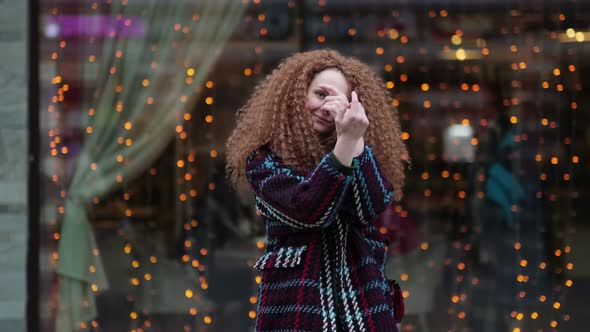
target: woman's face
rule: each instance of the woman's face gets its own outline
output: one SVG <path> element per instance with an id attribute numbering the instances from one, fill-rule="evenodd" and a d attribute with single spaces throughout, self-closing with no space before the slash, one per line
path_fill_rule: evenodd
<path id="1" fill-rule="evenodd" d="M 335 128 L 335 124 L 334 119 L 328 111 L 321 110 L 321 108 L 324 104 L 325 97 L 329 96 L 329 92 L 319 86 L 325 85 L 329 85 L 334 87 L 339 90 L 347 96 L 350 96 L 350 90 L 348 82 L 342 73 L 336 69 L 326 69 L 316 74 L 308 89 L 306 104 L 306 109 L 310 116 L 310 123 L 313 129 L 320 134 L 330 134 Z"/>

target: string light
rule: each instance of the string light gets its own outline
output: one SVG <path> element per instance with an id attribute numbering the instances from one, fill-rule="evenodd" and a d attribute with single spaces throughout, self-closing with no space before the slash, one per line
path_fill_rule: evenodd
<path id="1" fill-rule="evenodd" d="M 505 100 L 499 100 L 506 108 L 509 122 L 517 132 L 511 141 L 525 144 L 529 136 L 517 131 L 531 126 L 531 115 L 524 113 L 530 100 L 522 96 L 531 88 L 534 95 L 566 98 L 565 109 L 572 114 L 583 111 L 583 104 L 579 104 L 579 70 L 576 55 L 563 52 L 562 59 L 538 72 L 539 57 L 547 57 L 545 38 L 553 41 L 583 42 L 589 39 L 586 33 L 569 26 L 572 14 L 552 13 L 552 20 L 561 25 L 560 31 L 550 31 L 546 37 L 529 37 L 525 24 L 518 22 L 497 32 L 509 44 L 491 43 L 482 36 L 475 36 L 455 21 L 456 12 L 439 8 L 426 8 L 423 14 L 432 24 L 450 25 L 441 47 L 449 56 L 441 66 L 450 66 L 435 77 L 427 75 L 437 69 L 432 51 L 422 50 L 411 55 L 406 51 L 419 48 L 411 31 L 401 28 L 384 27 L 371 32 L 369 47 L 377 68 L 382 68 L 386 86 L 392 97 L 392 105 L 400 108 L 400 116 L 405 116 L 401 137 L 409 145 L 423 143 L 424 168 L 411 175 L 419 179 L 420 187 L 414 189 L 424 198 L 425 206 L 441 194 L 438 181 L 451 190 L 448 203 L 464 207 L 470 200 L 470 192 L 463 187 L 469 179 L 465 171 L 453 164 L 453 159 L 434 148 L 441 144 L 433 132 L 426 133 L 435 139 L 423 139 L 423 134 L 406 126 L 419 123 L 422 111 L 434 119 L 441 114 L 448 116 L 451 123 L 484 131 L 495 124 L 495 114 L 487 115 L 479 106 L 470 114 L 452 115 L 457 110 L 473 110 L 470 100 L 486 94 L 491 89 L 482 77 L 482 68 L 472 65 L 484 60 L 495 66 L 495 59 L 500 56 L 508 58 L 505 68 L 511 77 L 507 80 Z M 181 113 L 175 126 L 177 148 L 181 151 L 174 158 L 179 186 L 175 196 L 184 209 L 189 210 L 192 197 L 199 196 L 195 182 L 202 182 L 207 190 L 217 190 L 217 184 L 197 171 L 202 158 L 220 158 L 220 152 L 207 144 L 205 156 L 197 157 L 184 153 L 199 144 L 194 141 L 199 131 L 198 122 L 209 132 L 226 119 L 217 110 L 216 82 L 208 79 L 202 87 L 198 77 L 201 72 L 197 64 L 186 62 L 181 66 L 181 83 L 200 93 L 199 105 L 205 105 L 207 112 Z M 579 154 L 563 154 L 548 150 L 553 138 L 566 145 L 575 144 L 577 137 L 561 137 L 558 132 L 569 125 L 562 116 L 549 113 L 533 119 L 542 139 L 533 150 L 533 162 L 540 172 L 533 177 L 544 186 L 553 186 L 558 181 L 568 182 L 568 188 L 574 188 L 576 169 L 583 161 Z M 454 329 L 466 328 L 471 314 L 467 299 L 473 287 L 482 287 L 485 283 L 480 281 L 466 252 L 478 247 L 466 238 L 459 238 L 446 258 L 453 274 L 448 312 Z M 571 245 L 554 248 L 549 259 L 543 262 L 529 256 L 534 244 L 521 237 L 510 242 L 515 259 L 513 268 L 518 285 L 518 304 L 522 299 L 539 296 L 531 290 L 539 272 L 554 274 L 554 259 L 563 260 L 560 273 L 570 273 L 575 267 L 570 255 Z M 250 19 L 257 24 L 252 31 L 258 38 L 251 51 L 256 61 L 240 66 L 235 73 L 242 79 L 257 79 L 263 74 L 265 45 L 259 42 L 275 34 L 272 13 L 266 11 L 262 1 L 255 0 Z M 304 25 L 316 17 L 322 24 L 322 29 L 309 36 L 309 42 L 321 47 L 345 40 L 364 41 L 366 31 L 358 26 L 345 26 L 338 37 L 329 31 L 341 23 L 341 18 L 328 11 L 328 1 L 317 1 L 318 9 L 302 19 Z M 113 142 L 127 151 L 139 138 L 132 135 L 141 128 L 141 123 L 126 116 L 128 111 L 124 96 L 128 93 L 127 86 L 118 85 L 111 90 L 122 95 L 113 106 L 123 121 L 117 123 L 122 132 L 116 134 Z M 68 102 L 68 91 L 79 89 L 66 73 L 57 72 L 49 80 L 53 90 L 48 98 L 47 113 L 57 120 L 56 128 L 62 126 L 62 106 Z M 152 280 L 152 274 L 144 269 L 159 262 L 155 255 L 144 261 L 138 260 L 131 244 L 126 242 L 123 248 L 137 274 L 130 279 L 133 286 Z M 184 247 L 198 251 L 181 256 L 180 262 L 193 268 L 200 277 L 205 268 L 208 250 L 195 240 L 187 240 Z M 49 144 L 44 145 L 53 160 L 62 160 L 77 152 L 68 137 L 51 132 Z M 540 310 L 531 312 L 518 308 L 511 317 L 516 323 L 530 319 L 555 328 L 570 315 L 550 316 Z M 153 89 L 161 83 L 150 76 L 134 83 L 140 89 L 142 101 L 157 108 L 162 100 Z M 537 298 L 547 307 L 562 311 L 566 295 L 564 290 L 574 285 L 571 279 L 561 279 L 561 290 Z M 68 60 L 67 52 L 72 46 L 68 40 L 56 40 L 48 55 L 54 64 Z M 191 24 L 200 20 L 200 15 L 191 13 L 189 22 L 180 21 L 171 24 L 168 30 L 186 34 L 193 31 Z M 535 194 L 537 199 L 556 203 L 570 196 L 539 188 Z M 199 279 L 198 287 L 185 291 L 185 298 L 195 299 L 210 286 L 206 279 Z M 249 319 L 256 319 L 257 295 L 253 293 L 243 300 L 251 304 L 245 311 Z M 124 217 L 131 218 L 140 211 L 131 207 L 131 195 L 124 189 Z M 100 52 L 92 51 L 84 54 L 81 61 L 98 65 L 102 61 Z M 476 134 L 466 141 L 469 148 L 478 149 L 488 142 Z M 198 220 L 188 217 L 181 224 L 188 234 L 200 226 Z M 193 316 L 200 314 L 205 324 L 213 324 L 212 316 L 193 307 L 187 311 Z M 506 18 L 518 20 L 523 14 L 522 8 L 508 8 Z M 88 124 L 80 129 L 89 137 L 100 132 L 102 128 Z M 119 62 L 106 68 L 109 74 L 117 78 L 123 70 Z M 122 167 L 131 160 L 124 152 L 111 155 Z M 461 223 L 456 230 L 457 235 L 478 232 Z M 420 242 L 419 249 L 425 253 L 432 249 L 432 243 L 428 240 Z M 402 282 L 414 281 L 415 277 L 404 271 L 398 271 Z M 486 196 L 486 190 L 479 188 L 472 192 L 481 202 Z M 103 164 L 93 160 L 88 167 L 93 171 L 102 171 Z M 125 189 L 128 185 L 125 174 L 117 174 L 116 179 Z M 57 174 L 51 174 L 52 185 L 59 188 L 62 180 Z M 394 18 L 403 17 L 403 11 L 394 9 L 386 14 Z M 140 310 L 129 314 L 132 320 L 143 319 L 144 315 Z M 262 276 L 253 276 L 252 290 L 256 291 Z M 104 110 L 89 108 L 87 112 L 90 119 Z M 124 18 L 121 22 L 128 27 L 135 26 L 135 19 Z M 514 204 L 508 207 L 517 215 L 524 207 Z M 167 63 L 153 61 L 148 65 L 154 70 Z M 174 96 L 183 103 L 189 102 L 191 95 Z M 255 247 L 262 254 L 266 244 L 258 240 Z M 117 49 L 114 58 L 123 59 L 127 54 Z M 155 166 L 148 171 L 152 177 L 161 174 Z M 412 98 L 416 98 L 416 111 L 409 112 Z M 51 232 L 54 242 L 60 239 L 60 232 Z M 63 202 L 59 202 L 57 212 L 65 213 Z M 284 8 L 294 8 L 298 3 L 289 1 Z M 487 178 L 477 177 L 477 183 L 483 186 Z M 96 11 L 100 6 L 94 1 L 89 7 Z M 418 125 L 428 131 L 430 121 Z M 151 52 L 158 55 L 159 47 L 152 47 Z M 52 8 L 51 13 L 56 16 L 59 8 Z M 530 79 L 528 75 L 539 73 L 538 77 Z M 516 332 L 522 329 L 520 325 L 511 329 Z M 389 229 L 379 229 L 385 236 Z M 565 52 L 564 44 L 556 44 Z M 530 141 L 538 139 L 530 133 Z M 445 163 L 440 169 L 434 165 Z M 434 44 L 440 41 L 428 40 Z M 92 203 L 99 204 L 98 198 Z"/>

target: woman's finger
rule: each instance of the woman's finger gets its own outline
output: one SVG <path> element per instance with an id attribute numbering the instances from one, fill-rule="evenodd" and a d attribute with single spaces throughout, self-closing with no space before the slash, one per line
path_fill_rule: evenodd
<path id="1" fill-rule="evenodd" d="M 326 102 L 337 101 L 343 103 L 349 103 L 349 101 L 344 97 L 346 96 L 336 96 L 330 95 L 324 98 L 325 103 Z"/>
<path id="2" fill-rule="evenodd" d="M 328 91 L 331 96 L 342 96 L 347 99 L 346 95 L 344 93 L 334 86 L 326 84 L 323 84 L 319 85 L 320 88 L 325 90 Z"/>
<path id="3" fill-rule="evenodd" d="M 329 105 L 340 108 L 347 108 L 349 104 L 350 103 L 337 99 L 335 100 L 328 100 L 324 102 L 324 105 Z"/>
<path id="4" fill-rule="evenodd" d="M 361 113 L 366 115 L 365 109 L 364 108 L 362 104 L 361 103 L 357 104 L 359 105 L 359 110 Z"/>
<path id="5" fill-rule="evenodd" d="M 361 107 L 361 106 L 358 100 L 358 96 L 356 92 L 354 90 L 352 93 L 350 107 L 353 112 L 359 112 L 359 107 Z"/>
<path id="6" fill-rule="evenodd" d="M 338 114 L 343 112 L 339 112 L 337 108 L 330 104 L 326 104 L 321 107 L 321 110 L 327 111 L 330 113 L 331 117 L 335 119 L 340 117 L 342 115 Z"/>
<path id="7" fill-rule="evenodd" d="M 324 104 L 320 109 L 324 111 L 328 111 L 331 115 L 334 115 L 335 111 L 336 112 L 334 108 L 333 109 L 332 105 L 328 104 Z"/>

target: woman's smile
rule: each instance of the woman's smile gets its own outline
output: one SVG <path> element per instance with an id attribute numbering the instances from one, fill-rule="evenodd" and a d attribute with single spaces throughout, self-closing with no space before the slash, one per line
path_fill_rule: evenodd
<path id="1" fill-rule="evenodd" d="M 333 121 L 328 120 L 320 117 L 320 116 L 315 115 L 316 118 L 321 122 L 325 124 L 329 124 L 328 125 L 333 123 Z"/>

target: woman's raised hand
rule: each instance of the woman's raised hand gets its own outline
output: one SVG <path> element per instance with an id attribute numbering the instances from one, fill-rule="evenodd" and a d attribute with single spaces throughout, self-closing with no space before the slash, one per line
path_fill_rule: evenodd
<path id="1" fill-rule="evenodd" d="M 323 111 L 328 111 L 332 116 L 335 120 L 338 114 L 343 114 L 350 106 L 348 98 L 345 93 L 340 90 L 332 85 L 323 84 L 318 86 L 329 94 L 323 100 L 324 103 L 321 108 Z"/>
<path id="2" fill-rule="evenodd" d="M 334 149 L 334 153 L 341 163 L 347 166 L 351 166 L 353 158 L 360 155 L 364 149 L 364 141 L 363 137 L 369 124 L 363 105 L 359 102 L 357 93 L 354 90 L 351 94 L 351 101 L 349 104 L 346 95 L 333 86 L 324 85 L 321 87 L 331 94 L 325 98 L 325 103 L 321 108 L 330 112 L 335 121 L 335 125 L 337 136 L 337 140 Z"/>
<path id="3" fill-rule="evenodd" d="M 369 124 L 369 122 L 362 104 L 359 102 L 357 93 L 353 90 L 350 104 L 345 94 L 333 86 L 327 85 L 321 85 L 320 87 L 328 91 L 330 95 L 325 97 L 322 109 L 330 112 L 335 121 L 335 125 L 338 138 L 342 138 L 352 143 L 362 138 Z"/>

